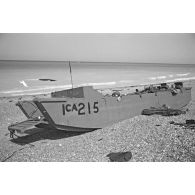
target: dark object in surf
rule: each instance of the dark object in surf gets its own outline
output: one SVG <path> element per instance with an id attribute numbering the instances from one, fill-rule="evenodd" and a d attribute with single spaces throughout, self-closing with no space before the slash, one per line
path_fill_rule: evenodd
<path id="1" fill-rule="evenodd" d="M 129 151 L 125 152 L 123 152 L 111 153 L 106 156 L 109 157 L 109 158 L 111 162 L 125 162 L 129 161 L 132 157 L 132 153 Z"/>
<path id="2" fill-rule="evenodd" d="M 153 115 L 157 114 L 155 115 L 170 116 L 184 114 L 187 112 L 181 110 L 175 109 L 171 109 L 165 106 L 161 106 L 163 107 L 157 108 L 152 107 L 149 109 L 144 109 L 141 114 L 144 115 Z"/>
<path id="3" fill-rule="evenodd" d="M 52 81 L 50 82 L 55 81 L 57 80 L 52 79 L 38 79 L 41 81 Z"/>

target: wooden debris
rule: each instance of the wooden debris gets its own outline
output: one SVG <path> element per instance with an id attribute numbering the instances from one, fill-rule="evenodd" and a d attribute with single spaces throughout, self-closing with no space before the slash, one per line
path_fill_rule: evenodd
<path id="1" fill-rule="evenodd" d="M 177 109 L 171 109 L 164 106 L 163 106 L 159 108 L 150 107 L 152 108 L 148 109 L 144 109 L 141 114 L 144 115 L 157 115 L 168 116 L 172 116 L 177 115 L 184 114 L 187 112 Z"/>

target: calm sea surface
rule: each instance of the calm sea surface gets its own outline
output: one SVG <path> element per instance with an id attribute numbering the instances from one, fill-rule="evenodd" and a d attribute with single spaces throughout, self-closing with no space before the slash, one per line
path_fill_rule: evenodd
<path id="1" fill-rule="evenodd" d="M 195 79 L 195 65 L 152 64 L 112 63 L 76 63 L 71 62 L 73 82 L 74 86 L 85 85 L 92 85 L 96 88 L 123 86 L 128 86 L 132 85 L 153 83 L 175 81 L 180 80 L 189 81 L 191 79 Z M 22 95 L 45 93 L 70 87 L 71 82 L 69 66 L 67 62 L 34 62 L 4 61 L 0 61 L 0 97 Z M 42 79 L 54 79 L 57 81 L 39 81 L 40 77 Z"/>

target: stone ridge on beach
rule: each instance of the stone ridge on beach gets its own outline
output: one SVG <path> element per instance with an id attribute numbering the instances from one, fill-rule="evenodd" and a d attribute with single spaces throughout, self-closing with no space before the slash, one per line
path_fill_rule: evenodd
<path id="1" fill-rule="evenodd" d="M 107 156 L 111 153 L 124 152 L 131 151 L 133 157 L 128 161 L 133 162 L 141 161 L 158 162 L 195 161 L 195 129 L 180 125 L 176 125 L 173 123 L 184 123 L 188 119 L 194 119 L 194 116 L 189 112 L 184 115 L 165 117 L 156 115 L 152 116 L 137 116 L 113 125 L 109 127 L 82 134 L 80 133 L 51 130 L 37 130 L 36 133 L 13 140 L 9 138 L 9 133 L 7 129 L 8 125 L 13 122 L 25 120 L 25 117 L 19 109 L 15 105 L 17 98 L 7 99 L 5 98 L 0 100 L 0 109 L 1 113 L 0 118 L 0 161 L 28 161 L 32 162 L 37 161 L 77 161 L 81 162 L 96 161 L 111 161 Z"/>

